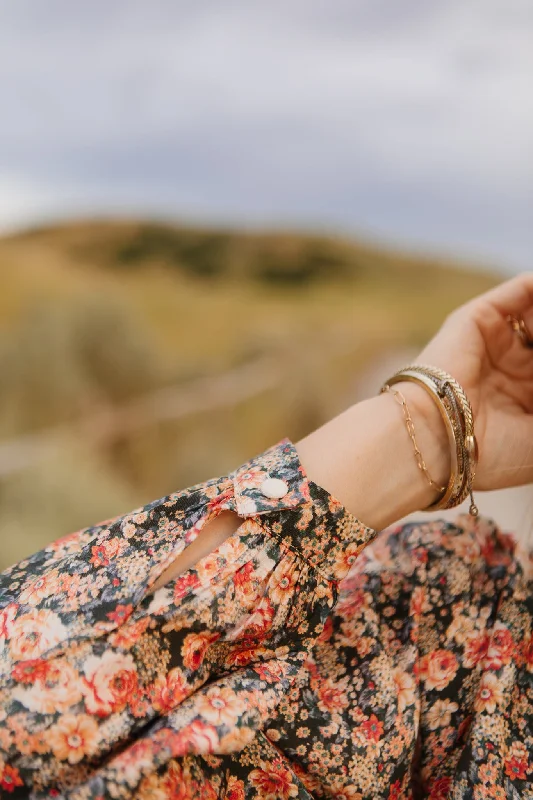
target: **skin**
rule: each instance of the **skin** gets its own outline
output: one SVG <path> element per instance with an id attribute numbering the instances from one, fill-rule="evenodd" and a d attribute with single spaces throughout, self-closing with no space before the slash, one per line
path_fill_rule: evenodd
<path id="1" fill-rule="evenodd" d="M 533 350 L 524 347 L 506 319 L 508 314 L 523 318 L 533 332 L 533 272 L 527 272 L 505 282 L 459 307 L 447 317 L 440 329 L 414 361 L 446 370 L 461 384 L 472 406 L 479 458 L 473 487 L 475 491 L 494 490 L 533 482 Z M 411 441 L 406 431 L 401 408 L 389 392 L 353 405 L 295 444 L 308 478 L 322 486 L 367 526 L 379 530 L 432 503 L 437 495 L 417 466 Z M 421 387 L 406 381 L 395 385 L 405 396 L 415 427 L 417 442 L 433 480 L 442 486 L 447 484 L 450 467 L 449 446 L 445 426 L 435 402 Z M 152 587 L 153 591 L 189 568 L 219 545 L 240 526 L 242 519 L 232 512 L 225 511 L 206 525 L 201 534 L 158 579 Z"/>

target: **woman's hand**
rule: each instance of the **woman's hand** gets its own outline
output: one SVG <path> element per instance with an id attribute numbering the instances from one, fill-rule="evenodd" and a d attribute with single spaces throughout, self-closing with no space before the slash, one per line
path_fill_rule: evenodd
<path id="1" fill-rule="evenodd" d="M 533 272 L 528 272 L 505 282 L 456 309 L 445 321 L 440 330 L 419 355 L 417 362 L 439 367 L 450 373 L 463 387 L 472 407 L 474 418 L 474 428 L 479 450 L 479 460 L 473 489 L 491 490 L 533 482 L 533 349 L 526 348 L 507 320 L 509 314 L 524 320 L 529 329 L 533 331 Z"/>
<path id="2" fill-rule="evenodd" d="M 415 360 L 447 371 L 462 385 L 472 406 L 479 457 L 473 489 L 490 490 L 533 482 L 533 350 L 525 348 L 507 320 L 507 314 L 522 318 L 533 331 L 533 273 L 527 273 L 508 281 L 458 308 L 449 315 L 438 332 Z M 309 477 L 339 499 L 351 512 L 370 527 L 380 530 L 416 510 L 424 509 L 437 499 L 438 494 L 418 468 L 400 408 L 388 392 L 354 405 L 295 444 Z M 408 404 L 415 427 L 417 442 L 433 480 L 446 487 L 450 473 L 450 452 L 446 429 L 437 405 L 422 387 L 407 381 L 399 384 Z"/>

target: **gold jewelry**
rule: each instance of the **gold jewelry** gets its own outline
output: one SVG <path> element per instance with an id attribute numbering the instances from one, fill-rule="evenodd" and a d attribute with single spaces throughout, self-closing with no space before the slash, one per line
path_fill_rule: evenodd
<path id="1" fill-rule="evenodd" d="M 387 391 L 393 394 L 394 398 L 402 407 L 408 433 L 413 443 L 415 456 L 419 469 L 424 473 L 430 485 L 439 492 L 440 495 L 443 495 L 447 488 L 439 486 L 431 477 L 425 463 L 416 441 L 414 424 L 410 415 L 407 403 L 403 394 L 398 390 L 393 388 L 386 383 L 379 391 L 383 392 Z"/>
<path id="2" fill-rule="evenodd" d="M 426 375 L 404 368 L 388 379 L 387 384 L 393 384 L 405 380 L 409 380 L 419 385 L 432 396 L 438 407 L 447 430 L 451 457 L 451 469 L 448 484 L 441 496 L 432 504 L 424 509 L 430 511 L 447 508 L 450 501 L 456 495 L 460 488 L 461 463 L 461 449 L 458 445 L 456 429 L 452 421 L 453 417 L 450 410 L 444 400 L 437 392 L 433 381 Z"/>
<path id="3" fill-rule="evenodd" d="M 463 389 L 452 376 L 440 369 L 428 365 L 414 364 L 398 370 L 386 383 L 391 384 L 405 380 L 409 380 L 419 384 L 431 395 L 438 406 L 447 429 L 451 455 L 451 471 L 449 481 L 444 494 L 424 510 L 430 511 L 458 506 L 470 493 L 471 501 L 469 512 L 473 516 L 477 516 L 479 512 L 473 498 L 472 485 L 474 479 L 478 456 L 477 443 L 474 433 L 472 409 Z"/>
<path id="4" fill-rule="evenodd" d="M 517 333 L 523 345 L 528 348 L 533 348 L 533 338 L 527 327 L 525 321 L 521 318 L 517 318 L 512 315 L 508 315 L 507 320 L 511 325 L 513 331 Z"/>

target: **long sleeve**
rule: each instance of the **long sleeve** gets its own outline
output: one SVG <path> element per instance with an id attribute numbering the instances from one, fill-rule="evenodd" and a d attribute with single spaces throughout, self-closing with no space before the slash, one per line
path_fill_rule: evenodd
<path id="1" fill-rule="evenodd" d="M 3 572 L 0 583 L 0 785 L 9 797 L 130 798 L 158 769 L 188 754 L 222 756 L 247 747 L 276 711 L 321 632 L 337 598 L 337 586 L 375 534 L 305 474 L 293 444 L 285 438 L 229 474 L 208 480 L 62 539 Z M 233 510 L 243 519 L 239 527 L 222 545 L 155 593 L 150 588 L 169 565 L 202 531 L 207 522 L 223 510 Z"/>

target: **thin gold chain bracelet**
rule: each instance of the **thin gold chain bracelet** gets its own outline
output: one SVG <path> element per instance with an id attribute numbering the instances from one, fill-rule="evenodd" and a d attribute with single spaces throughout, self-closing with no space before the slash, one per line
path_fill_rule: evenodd
<path id="1" fill-rule="evenodd" d="M 408 433 L 412 441 L 416 460 L 418 467 L 424 474 L 427 479 L 430 486 L 436 490 L 441 496 L 446 490 L 446 486 L 440 486 L 433 480 L 425 463 L 421 452 L 416 441 L 414 424 L 410 414 L 408 406 L 404 396 L 399 390 L 393 388 L 386 383 L 379 392 L 383 392 L 387 391 L 391 393 L 398 404 L 402 406 L 405 421 Z"/>

